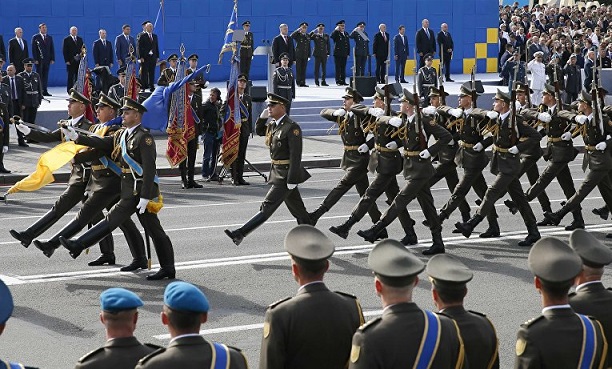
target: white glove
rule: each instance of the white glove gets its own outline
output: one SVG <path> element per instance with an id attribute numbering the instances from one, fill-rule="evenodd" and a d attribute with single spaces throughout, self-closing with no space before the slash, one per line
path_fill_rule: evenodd
<path id="1" fill-rule="evenodd" d="M 508 149 L 508 152 L 511 154 L 515 155 L 519 153 L 519 151 L 517 147 L 516 146 L 512 146 L 512 147 Z"/>
<path id="2" fill-rule="evenodd" d="M 297 188 L 298 184 L 291 184 L 287 183 L 287 186 L 288 190 L 292 190 L 296 188 Z"/>
<path id="3" fill-rule="evenodd" d="M 545 123 L 549 123 L 551 120 L 551 116 L 549 113 L 545 112 L 538 114 L 538 120 L 539 120 Z"/>
<path id="4" fill-rule="evenodd" d="M 147 206 L 149 202 L 149 199 L 140 198 L 139 202 L 136 207 L 138 211 L 139 214 L 143 214 L 146 210 Z"/>
<path id="5" fill-rule="evenodd" d="M 572 139 L 572 134 L 569 132 L 564 132 L 560 137 L 562 140 L 567 141 L 571 141 Z"/>
<path id="6" fill-rule="evenodd" d="M 25 135 L 29 135 L 31 131 L 31 129 L 25 125 L 20 123 L 16 125 L 16 129 L 23 133 Z"/>
<path id="7" fill-rule="evenodd" d="M 384 110 L 380 108 L 369 108 L 368 113 L 369 114 L 375 117 L 378 117 L 384 114 Z"/>
<path id="8" fill-rule="evenodd" d="M 449 110 L 448 113 L 454 117 L 457 118 L 461 117 L 463 114 L 463 109 L 453 108 Z"/>
<path id="9" fill-rule="evenodd" d="M 393 117 L 389 119 L 388 124 L 394 127 L 399 127 L 402 123 L 402 119 L 397 117 Z"/>
<path id="10" fill-rule="evenodd" d="M 583 115 L 578 115 L 573 119 L 579 124 L 584 124 L 586 122 L 587 118 L 587 116 Z"/>
<path id="11" fill-rule="evenodd" d="M 522 106 L 519 101 L 515 101 L 515 106 L 516 110 L 522 109 L 521 108 Z"/>
<path id="12" fill-rule="evenodd" d="M 428 106 L 422 109 L 423 114 L 428 115 L 434 115 L 436 112 L 436 108 L 433 106 Z"/>
<path id="13" fill-rule="evenodd" d="M 6 154 L 9 150 L 9 146 L 3 146 L 2 149 L 2 154 Z"/>
<path id="14" fill-rule="evenodd" d="M 429 159 L 431 156 L 430 152 L 426 149 L 427 150 L 424 150 L 419 153 L 419 157 L 423 159 Z"/>
<path id="15" fill-rule="evenodd" d="M 595 148 L 596 150 L 601 151 L 605 151 L 607 147 L 607 146 L 606 142 L 601 142 L 599 143 L 595 146 Z"/>
<path id="16" fill-rule="evenodd" d="M 199 143 L 203 143 L 204 142 L 203 135 L 199 135 L 198 137 L 198 141 Z"/>
<path id="17" fill-rule="evenodd" d="M 357 150 L 360 153 L 367 153 L 369 150 L 369 148 L 367 144 L 365 143 L 359 146 Z"/>
<path id="18" fill-rule="evenodd" d="M 494 111 L 488 111 L 486 114 L 488 118 L 492 120 L 497 119 L 499 115 L 498 112 Z"/>
<path id="19" fill-rule="evenodd" d="M 270 116 L 269 115 L 268 109 L 263 109 L 263 110 L 260 115 L 260 118 L 265 119 L 266 119 Z"/>
<path id="20" fill-rule="evenodd" d="M 479 142 L 475 144 L 472 149 L 476 152 L 478 152 L 482 151 L 484 147 L 483 146 L 480 142 Z"/>
<path id="21" fill-rule="evenodd" d="M 446 145 L 450 146 L 454 146 L 455 144 L 455 143 L 454 139 L 451 139 L 449 143 Z"/>
<path id="22" fill-rule="evenodd" d="M 392 141 L 388 143 L 384 146 L 387 148 L 391 150 L 394 150 L 398 148 L 398 144 L 394 141 Z"/>
<path id="23" fill-rule="evenodd" d="M 61 130 L 63 134 L 67 141 L 75 141 L 78 137 L 78 135 L 74 128 L 70 126 L 66 127 L 68 128 L 61 128 Z"/>
<path id="24" fill-rule="evenodd" d="M 339 110 L 335 110 L 332 115 L 335 116 L 339 116 L 341 117 L 345 115 L 346 114 L 346 110 L 342 109 L 337 109 Z"/>

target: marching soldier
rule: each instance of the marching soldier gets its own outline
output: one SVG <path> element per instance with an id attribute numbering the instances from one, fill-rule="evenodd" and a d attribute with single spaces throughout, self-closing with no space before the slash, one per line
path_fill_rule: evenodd
<path id="1" fill-rule="evenodd" d="M 117 131 L 114 136 L 100 137 L 92 137 L 79 135 L 70 127 L 61 129 L 65 135 L 76 143 L 96 148 L 115 161 L 120 162 L 121 170 L 121 198 L 104 219 L 76 239 L 68 239 L 60 237 L 61 244 L 68 249 L 72 258 L 77 258 L 82 251 L 110 233 L 136 212 L 140 222 L 145 230 L 145 234 L 152 238 L 161 268 L 157 272 L 146 277 L 148 280 L 175 279 L 174 254 L 172 244 L 161 225 L 156 213 L 161 209 L 162 203 L 156 172 L 155 160 L 156 156 L 154 139 L 149 132 L 142 127 L 141 123 L 142 117 L 146 110 L 143 106 L 130 98 L 124 97 L 122 109 L 123 125 L 127 128 Z"/>
<path id="2" fill-rule="evenodd" d="M 296 296 L 283 299 L 269 306 L 265 315 L 259 367 L 263 369 L 306 368 L 342 368 L 346 367 L 351 349 L 351 339 L 356 330 L 364 321 L 360 304 L 355 296 L 339 292 L 331 292 L 323 281 L 324 276 L 329 266 L 329 259 L 334 251 L 334 245 L 321 231 L 309 225 L 300 225 L 289 231 L 284 240 L 285 249 L 291 256 L 291 267 L 294 278 L 300 286 Z"/>
<path id="3" fill-rule="evenodd" d="M 291 38 L 296 42 L 295 50 L 296 66 L 296 75 L 297 85 L 300 87 L 309 87 L 306 84 L 306 72 L 307 66 L 311 53 L 311 48 L 310 37 L 307 32 L 308 24 L 307 22 L 302 22 L 299 27 L 291 34 Z"/>
<path id="4" fill-rule="evenodd" d="M 427 264 L 426 270 L 432 285 L 432 294 L 434 303 L 439 310 L 438 314 L 449 317 L 455 321 L 458 326 L 465 349 L 465 355 L 471 369 L 499 369 L 499 363 L 498 340 L 495 328 L 490 320 L 484 314 L 465 309 L 463 305 L 467 290 L 467 284 L 473 277 L 473 273 L 461 261 L 450 255 L 443 254 L 433 256 Z"/>
<path id="5" fill-rule="evenodd" d="M 241 227 L 233 231 L 226 229 L 225 232 L 237 246 L 248 234 L 261 225 L 275 212 L 282 202 L 285 202 L 290 212 L 297 220 L 298 224 L 310 224 L 311 220 L 306 210 L 297 185 L 304 182 L 311 176 L 301 165 L 302 153 L 302 132 L 300 126 L 287 115 L 287 107 L 290 101 L 276 94 L 268 93 L 267 106 L 256 123 L 256 134 L 266 137 L 266 145 L 270 148 L 271 168 L 269 181 L 272 185 L 263 201 L 259 212 Z M 272 120 L 267 124 L 269 116 Z"/>
<path id="6" fill-rule="evenodd" d="M 571 367 L 592 368 L 603 368 L 606 361 L 606 339 L 600 323 L 593 318 L 578 314 L 568 305 L 569 299 L 567 294 L 575 279 L 580 273 L 582 264 L 578 255 L 565 243 L 553 237 L 544 237 L 531 248 L 528 258 L 529 268 L 534 275 L 535 287 L 541 295 L 543 309 L 541 315 L 524 323 L 517 333 L 516 352 L 514 369 L 539 368 L 567 368 Z"/>
<path id="7" fill-rule="evenodd" d="M 170 83 L 175 81 L 177 69 L 178 55 L 176 54 L 172 54 L 166 59 L 169 63 L 169 67 L 164 69 L 161 73 L 160 77 L 158 78 L 157 85 L 162 86 L 168 86 Z"/>
<path id="8" fill-rule="evenodd" d="M 126 80 L 126 67 L 120 67 L 117 72 L 119 79 L 119 83 L 112 85 L 109 89 L 107 95 L 112 99 L 116 101 L 120 101 L 125 96 Z"/>
<path id="9" fill-rule="evenodd" d="M 240 74 L 238 77 L 237 92 L 241 102 L 245 107 L 247 111 L 241 111 L 241 116 L 240 135 L 238 153 L 237 157 L 231 166 L 232 182 L 235 186 L 244 185 L 249 185 L 251 184 L 244 179 L 244 166 L 246 159 L 246 154 L 249 138 L 252 133 L 252 100 L 251 96 L 247 94 L 246 90 L 248 79 L 246 75 Z"/>
<path id="10" fill-rule="evenodd" d="M 279 96 L 288 101 L 287 110 L 287 115 L 291 109 L 291 102 L 295 97 L 295 77 L 293 77 L 293 70 L 289 66 L 289 54 L 283 52 L 280 57 L 280 67 L 276 68 L 272 77 L 272 85 L 274 89 L 274 94 Z"/>
<path id="11" fill-rule="evenodd" d="M 377 294 L 381 299 L 384 310 L 381 317 L 372 320 L 360 327 L 353 337 L 349 369 L 394 369 L 405 368 L 407 363 L 415 363 L 415 367 L 427 367 L 427 363 L 433 368 L 463 368 L 466 364 L 464 360 L 464 346 L 456 323 L 450 318 L 420 309 L 412 298 L 413 292 L 419 281 L 418 275 L 426 266 L 397 240 L 386 239 L 378 243 L 370 253 L 367 263 L 374 273 L 374 286 Z M 430 335 L 436 338 L 428 341 L 423 338 Z"/>
<path id="12" fill-rule="evenodd" d="M 485 146 L 493 142 L 493 154 L 490 167 L 492 172 L 496 177 L 485 193 L 480 206 L 476 213 L 468 222 L 456 223 L 457 227 L 465 237 L 469 237 L 474 229 L 494 207 L 497 200 L 507 191 L 516 204 L 528 230 L 528 234 L 524 240 L 519 242 L 518 246 L 530 246 L 540 238 L 534 214 L 524 194 L 519 180 L 518 180 L 521 168 L 519 153 L 524 151 L 531 145 L 539 143 L 541 136 L 535 129 L 528 125 L 523 124 L 522 118 L 518 115 L 514 116 L 509 104 L 514 104 L 510 96 L 498 89 L 494 99 L 494 110 L 484 113 L 479 117 L 483 119 L 488 118 L 490 121 L 487 129 L 491 135 L 487 138 Z M 519 137 L 527 137 L 522 142 Z"/>
<path id="13" fill-rule="evenodd" d="M 420 96 L 424 97 L 424 102 L 425 106 L 429 106 L 430 104 L 429 92 L 432 87 L 437 87 L 438 79 L 437 72 L 433 66 L 433 58 L 430 54 L 425 57 L 425 66 L 419 69 L 418 74 L 418 84 L 419 92 Z"/>
<path id="14" fill-rule="evenodd" d="M 25 69 L 23 72 L 19 73 L 23 80 L 21 95 L 23 98 L 21 102 L 22 117 L 25 122 L 36 122 L 37 111 L 41 103 L 43 97 L 42 93 L 42 82 L 40 76 L 32 70 L 34 61 L 33 59 L 28 58 L 23 61 Z"/>
<path id="15" fill-rule="evenodd" d="M 193 80 L 187 84 L 188 97 L 192 110 L 196 116 L 197 122 L 194 118 L 195 131 L 192 139 L 187 142 L 187 158 L 179 164 L 179 168 L 181 176 L 182 184 L 182 189 L 198 188 L 202 188 L 203 186 L 195 181 L 194 177 L 195 173 L 195 166 L 198 144 L 198 137 L 201 133 L 201 125 L 200 121 L 202 114 L 202 103 L 201 96 L 197 95 L 196 93 L 198 82 Z"/>
<path id="16" fill-rule="evenodd" d="M 250 73 L 251 62 L 253 57 L 254 39 L 253 34 L 250 30 L 251 22 L 248 20 L 241 23 L 244 31 L 244 38 L 240 45 L 240 73 L 245 75 L 248 80 Z"/>
<path id="17" fill-rule="evenodd" d="M 452 140 L 451 134 L 445 129 L 438 125 L 433 120 L 428 123 L 424 123 L 420 112 L 414 108 L 419 102 L 417 97 L 404 88 L 403 95 L 400 99 L 401 105 L 401 117 L 382 117 L 378 120 L 401 121 L 400 137 L 403 141 L 404 151 L 404 166 L 403 175 L 407 182 L 380 220 L 368 230 L 358 232 L 365 240 L 374 243 L 379 232 L 396 218 L 401 210 L 406 208 L 412 200 L 417 199 L 429 224 L 432 235 L 433 245 L 428 249 L 423 251 L 423 255 L 431 255 L 445 252 L 441 232 L 442 228 L 436 210 L 429 183 L 434 171 L 431 161 L 431 157 L 437 154 L 440 149 Z M 427 142 L 430 136 L 436 137 L 436 143 L 429 146 Z"/>
<path id="18" fill-rule="evenodd" d="M 369 39 L 367 34 L 365 31 L 365 22 L 359 22 L 349 36 L 355 41 L 354 49 L 354 53 L 355 59 L 354 61 L 356 70 L 355 71 L 356 76 L 365 76 L 365 67 L 366 61 L 369 56 Z"/>
<path id="19" fill-rule="evenodd" d="M 326 26 L 322 23 L 319 23 L 316 29 L 309 33 L 309 37 L 314 43 L 314 48 L 313 55 L 315 60 L 314 69 L 315 85 L 319 87 L 319 78 L 321 75 L 321 86 L 329 86 L 326 82 L 326 66 L 330 53 L 331 48 L 330 45 L 330 36 L 324 31 Z"/>
<path id="20" fill-rule="evenodd" d="M 347 59 L 350 53 L 350 35 L 345 30 L 345 20 L 341 20 L 336 23 L 336 27 L 329 37 L 334 41 L 334 53 L 335 75 L 336 84 L 339 86 L 343 86 L 347 85 L 346 78 L 346 69 Z"/>
<path id="21" fill-rule="evenodd" d="M 0 118 L 2 122 L 0 125 L 0 173 L 10 173 L 10 171 L 6 169 L 3 162 L 4 156 L 9 151 L 9 126 L 8 126 L 10 117 L 9 112 L 13 109 L 10 89 L 9 85 L 0 80 Z"/>
<path id="22" fill-rule="evenodd" d="M 79 359 L 75 369 L 102 369 L 106 368 L 125 369 L 133 369 L 140 359 L 161 348 L 160 346 L 140 343 L 134 335 L 138 318 L 138 308 L 144 305 L 141 299 L 133 292 L 123 288 L 110 288 L 100 293 L 100 302 L 101 308 L 100 321 L 104 325 L 107 342 L 104 346 L 90 352 Z"/>

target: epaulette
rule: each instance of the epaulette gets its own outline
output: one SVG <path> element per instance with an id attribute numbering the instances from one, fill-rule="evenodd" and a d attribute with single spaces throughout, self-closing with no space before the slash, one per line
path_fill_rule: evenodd
<path id="1" fill-rule="evenodd" d="M 378 317 L 365 323 L 358 328 L 359 331 L 363 332 L 372 326 L 376 325 L 378 322 L 382 321 L 382 317 Z"/>
<path id="2" fill-rule="evenodd" d="M 544 317 L 545 316 L 541 315 L 537 317 L 529 320 L 522 324 L 521 326 L 526 327 L 528 327 L 532 325 L 536 322 L 544 318 Z"/>
<path id="3" fill-rule="evenodd" d="M 481 316 L 486 318 L 487 317 L 486 314 L 479 312 L 471 310 L 467 310 L 471 313 Z"/>
<path id="4" fill-rule="evenodd" d="M 145 363 L 150 359 L 166 351 L 166 348 L 162 347 L 140 359 L 138 363 L 140 364 L 144 364 Z"/>
<path id="5" fill-rule="evenodd" d="M 273 303 L 268 306 L 269 309 L 272 309 L 284 302 L 289 300 L 293 297 L 287 297 L 282 299 L 281 299 Z"/>
<path id="6" fill-rule="evenodd" d="M 357 297 L 355 295 L 347 293 L 340 291 L 334 291 L 334 292 L 343 296 L 348 297 L 353 299 L 357 299 Z"/>
<path id="7" fill-rule="evenodd" d="M 104 347 L 100 347 L 86 354 L 79 359 L 78 362 L 81 363 L 85 361 L 93 356 L 98 353 L 102 352 L 104 349 Z"/>
<path id="8" fill-rule="evenodd" d="M 161 349 L 159 348 L 163 348 L 164 347 L 159 345 L 148 343 L 144 343 L 145 346 L 152 348 L 156 350 Z"/>

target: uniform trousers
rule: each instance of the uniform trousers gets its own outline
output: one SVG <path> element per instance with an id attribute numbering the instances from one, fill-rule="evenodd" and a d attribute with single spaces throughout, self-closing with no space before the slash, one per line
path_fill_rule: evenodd
<path id="1" fill-rule="evenodd" d="M 358 168 L 354 169 L 348 170 L 340 181 L 336 186 L 326 197 L 322 203 L 322 205 L 326 210 L 330 209 L 354 186 L 361 198 L 365 194 L 370 184 L 369 184 L 367 168 Z M 374 224 L 380 219 L 381 214 L 375 202 L 372 202 L 370 207 L 367 211 Z"/>
<path id="2" fill-rule="evenodd" d="M 432 187 L 443 178 L 445 179 L 448 187 L 452 194 L 456 187 L 459 182 L 459 178 L 457 172 L 457 168 L 456 164 L 452 161 L 447 161 L 449 162 L 440 163 L 435 169 L 434 175 L 431 178 L 429 183 L 431 188 Z M 464 197 L 458 204 L 459 209 L 462 214 L 470 212 L 470 207 Z"/>
<path id="3" fill-rule="evenodd" d="M 285 203 L 292 216 L 296 218 L 298 224 L 310 224 L 310 217 L 306 209 L 299 191 L 297 187 L 289 190 L 285 182 L 280 184 L 273 184 L 267 193 L 260 207 L 260 211 L 263 213 L 264 221 L 268 219 L 278 208 L 283 202 Z"/>
<path id="4" fill-rule="evenodd" d="M 245 162 L 246 158 L 246 153 L 249 139 L 250 135 L 250 130 L 242 125 L 241 124 L 239 140 L 238 156 L 232 164 L 232 173 L 235 180 L 243 179 L 244 167 Z"/>
<path id="5" fill-rule="evenodd" d="M 597 186 L 605 203 L 610 210 L 612 207 L 612 182 L 610 178 L 612 171 L 602 170 L 590 170 L 586 175 L 581 185 L 573 196 L 570 197 L 566 203 L 557 213 L 558 215 L 563 216 L 568 213 L 580 208 L 580 205 L 589 193 Z"/>
<path id="6" fill-rule="evenodd" d="M 305 84 L 306 76 L 306 71 L 308 62 L 308 58 L 296 58 L 296 81 L 298 85 L 303 85 Z"/>
<path id="7" fill-rule="evenodd" d="M 546 187 L 551 183 L 554 178 L 556 178 L 566 198 L 568 199 L 573 196 L 576 192 L 571 173 L 568 166 L 568 162 L 557 162 L 549 161 L 548 164 L 539 177 L 525 193 L 528 201 L 531 201 L 545 191 Z"/>
<path id="8" fill-rule="evenodd" d="M 198 145 L 197 140 L 195 137 L 191 140 L 187 142 L 187 159 L 182 161 L 179 165 L 179 168 L 181 173 L 181 177 L 187 176 L 188 180 L 191 181 L 194 179 L 195 168 L 195 164 L 197 151 L 197 147 Z"/>
<path id="9" fill-rule="evenodd" d="M 326 71 L 327 57 L 316 57 L 315 55 L 314 62 L 314 73 L 315 81 L 317 82 L 319 81 L 320 71 L 322 72 L 321 77 L 322 82 L 326 82 Z"/>
<path id="10" fill-rule="evenodd" d="M 442 208 L 440 212 L 444 214 L 448 217 L 465 199 L 470 189 L 473 188 L 477 195 L 483 200 L 488 188 L 481 170 L 471 169 L 473 168 L 465 169 L 464 167 L 464 176 L 460 179 L 447 203 Z M 494 207 L 490 211 L 487 215 L 488 223 L 496 222 L 498 216 Z"/>
<path id="11" fill-rule="evenodd" d="M 365 67 L 367 59 L 367 55 L 356 55 L 355 58 L 355 63 L 356 71 L 355 75 L 358 76 L 364 76 L 365 74 Z"/>
<path id="12" fill-rule="evenodd" d="M 335 68 L 335 75 L 336 83 L 339 84 L 345 84 L 346 82 L 346 72 L 347 56 L 334 56 Z"/>

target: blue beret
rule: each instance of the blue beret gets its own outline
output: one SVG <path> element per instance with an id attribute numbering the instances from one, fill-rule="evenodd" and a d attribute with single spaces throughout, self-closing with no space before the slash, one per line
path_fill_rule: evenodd
<path id="1" fill-rule="evenodd" d="M 111 312 L 135 309 L 144 305 L 142 301 L 135 293 L 123 288 L 111 288 L 102 292 L 100 296 L 100 302 L 102 310 Z"/>
<path id="2" fill-rule="evenodd" d="M 165 289 L 164 298 L 164 304 L 172 309 L 180 311 L 186 311 L 200 313 L 206 313 L 209 309 L 209 303 L 204 293 L 195 286 L 186 282 L 178 281 L 169 284 Z"/>
<path id="3" fill-rule="evenodd" d="M 10 317 L 12 313 L 14 306 L 12 296 L 10 291 L 4 282 L 0 279 L 0 324 L 4 324 Z"/>

